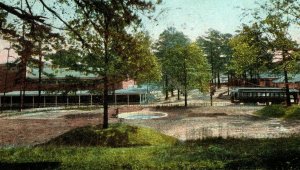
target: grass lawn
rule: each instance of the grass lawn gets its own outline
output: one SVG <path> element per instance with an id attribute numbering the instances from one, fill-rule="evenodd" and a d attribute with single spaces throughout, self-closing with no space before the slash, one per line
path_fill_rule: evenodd
<path id="1" fill-rule="evenodd" d="M 30 166 L 34 168 L 39 169 L 46 167 L 53 169 L 57 168 L 62 169 L 161 169 L 260 169 L 300 169 L 300 137 L 295 137 L 275 139 L 227 139 L 215 138 L 198 141 L 191 141 L 181 142 L 171 137 L 166 136 L 150 129 L 118 124 L 107 130 L 100 130 L 94 127 L 79 128 L 54 139 L 47 144 L 41 146 L 31 147 L 10 147 L 0 148 L 0 169 L 11 169 L 15 167 L 19 167 Z M 95 132 L 103 138 L 110 140 L 114 138 L 118 141 L 123 141 L 122 139 L 113 137 L 116 131 L 120 131 L 128 144 L 122 142 L 122 146 L 115 143 L 111 146 L 103 140 L 96 140 L 100 143 L 93 143 L 93 141 L 77 143 L 71 142 L 75 136 L 82 132 L 86 133 L 86 131 Z M 147 133 L 148 140 L 142 136 L 139 136 L 140 132 Z"/>

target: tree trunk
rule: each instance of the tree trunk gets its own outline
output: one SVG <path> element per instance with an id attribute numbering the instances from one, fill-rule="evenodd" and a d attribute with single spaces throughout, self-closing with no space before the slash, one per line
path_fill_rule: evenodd
<path id="1" fill-rule="evenodd" d="M 187 107 L 187 88 L 185 84 L 185 93 L 184 91 L 185 99 L 185 107 Z"/>
<path id="2" fill-rule="evenodd" d="M 253 78 L 253 71 L 252 73 L 251 69 L 249 73 L 251 86 L 253 86 L 254 83 Z"/>
<path id="3" fill-rule="evenodd" d="M 178 88 L 177 92 L 178 92 L 177 96 L 177 100 L 180 100 L 180 90 Z"/>
<path id="4" fill-rule="evenodd" d="M 291 106 L 290 96 L 289 89 L 288 77 L 286 69 L 284 72 L 285 79 L 285 83 L 286 97 L 286 104 L 287 106 Z"/>
<path id="5" fill-rule="evenodd" d="M 221 88 L 220 75 L 220 71 L 218 69 L 217 75 L 217 79 L 218 83 L 217 81 L 218 85 L 218 89 Z"/>
<path id="6" fill-rule="evenodd" d="M 107 75 L 105 75 L 103 81 L 104 79 L 104 83 L 103 96 L 104 94 L 103 99 L 103 127 L 104 129 L 108 128 L 108 79 Z"/>
<path id="7" fill-rule="evenodd" d="M 286 98 L 286 104 L 287 106 L 291 106 L 290 96 L 289 89 L 288 75 L 287 71 L 286 66 L 284 66 L 284 78 L 285 82 Z M 285 65 L 286 56 L 285 50 L 282 50 L 283 62 Z"/>
<path id="8" fill-rule="evenodd" d="M 117 106 L 117 102 L 116 99 L 117 101 L 116 92 L 116 84 L 114 81 L 113 85 L 112 89 L 113 88 L 112 90 L 112 94 L 114 102 L 114 105 Z M 115 80 L 116 80 L 115 76 L 114 79 Z"/>
<path id="9" fill-rule="evenodd" d="M 248 73 L 244 72 L 243 77 L 243 83 L 244 85 L 242 86 L 247 86 L 247 74 Z"/>
<path id="10" fill-rule="evenodd" d="M 227 73 L 227 80 L 228 78 L 227 83 L 227 95 L 229 96 L 230 82 L 230 75 L 231 74 Z"/>
<path id="11" fill-rule="evenodd" d="M 184 106 L 187 107 L 187 75 L 188 77 L 186 64 L 186 59 L 184 59 L 184 98 L 185 102 Z"/>
<path id="12" fill-rule="evenodd" d="M 147 81 L 147 92 L 146 95 L 147 93 L 146 101 L 148 105 L 149 102 L 149 81 Z"/>
<path id="13" fill-rule="evenodd" d="M 213 75 L 214 80 L 213 78 L 214 82 L 214 86 L 217 87 L 217 72 L 214 72 L 214 77 Z"/>
<path id="14" fill-rule="evenodd" d="M 174 97 L 175 96 L 174 92 L 174 88 L 172 86 L 171 91 L 171 96 Z"/>
<path id="15" fill-rule="evenodd" d="M 20 73 L 19 71 L 21 78 L 20 76 L 21 81 L 20 94 L 20 103 L 19 110 L 21 113 L 24 107 L 24 102 L 25 90 L 26 76 L 26 72 L 27 58 L 26 60 L 27 56 L 22 56 L 21 58 L 21 62 Z"/>
<path id="16" fill-rule="evenodd" d="M 7 88 L 7 81 L 8 75 L 9 67 L 8 63 L 10 55 L 11 43 L 10 44 L 10 48 L 9 46 L 8 52 L 6 64 L 5 78 L 4 85 L 3 102 L 4 104 L 3 103 L 4 107 L 5 107 L 6 97 L 5 99 Z M 1 106 L 1 114 L 2 112 L 2 102 L 0 108 Z"/>
<path id="17" fill-rule="evenodd" d="M 165 100 L 168 100 L 169 99 L 168 92 L 168 77 L 169 76 L 165 75 Z"/>
<path id="18" fill-rule="evenodd" d="M 39 42 L 39 51 L 40 49 L 39 53 L 40 51 L 39 58 L 39 78 L 38 82 L 39 80 L 38 89 L 38 108 L 40 108 L 41 98 L 41 81 L 42 67 L 42 61 L 41 46 L 41 42 Z"/>
<path id="19" fill-rule="evenodd" d="M 210 92 L 210 105 L 213 106 L 213 94 L 214 93 Z"/>
<path id="20" fill-rule="evenodd" d="M 103 97 L 103 128 L 106 129 L 108 128 L 108 67 L 109 61 L 108 48 L 109 34 L 108 30 L 109 31 L 108 19 L 106 17 L 104 20 L 105 25 L 104 38 L 104 73 L 103 82 L 104 80 Z"/>

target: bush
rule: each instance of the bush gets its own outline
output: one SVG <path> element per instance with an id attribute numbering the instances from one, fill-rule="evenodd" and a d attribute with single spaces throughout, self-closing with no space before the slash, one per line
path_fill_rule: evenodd
<path id="1" fill-rule="evenodd" d="M 287 109 L 285 115 L 286 113 L 285 118 L 290 119 L 300 119 L 300 106 L 295 106 L 295 105 Z"/>
<path id="2" fill-rule="evenodd" d="M 285 107 L 281 105 L 269 105 L 271 106 L 267 106 L 262 109 L 257 111 L 256 114 L 264 117 L 272 117 L 279 118 L 284 116 L 285 114 Z"/>

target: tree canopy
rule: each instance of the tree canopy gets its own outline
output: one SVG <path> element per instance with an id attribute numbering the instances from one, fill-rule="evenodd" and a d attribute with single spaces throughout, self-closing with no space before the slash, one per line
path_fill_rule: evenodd
<path id="1" fill-rule="evenodd" d="M 231 34 L 224 34 L 218 31 L 213 29 L 209 29 L 209 30 L 205 36 L 199 36 L 196 41 L 199 46 L 204 49 L 204 52 L 207 58 L 207 59 L 211 66 L 211 71 L 212 77 L 214 81 L 214 84 L 218 83 L 218 87 L 220 87 L 220 74 L 226 72 L 227 65 L 232 55 L 231 49 L 229 46 L 228 42 L 232 36 Z M 217 79 L 217 82 L 214 80 Z"/>

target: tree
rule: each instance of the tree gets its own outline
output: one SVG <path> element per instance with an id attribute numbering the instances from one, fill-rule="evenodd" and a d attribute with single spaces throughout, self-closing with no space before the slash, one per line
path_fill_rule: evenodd
<path id="1" fill-rule="evenodd" d="M 287 106 L 291 106 L 289 90 L 288 72 L 295 70 L 290 67 L 296 63 L 297 63 L 297 55 L 292 54 L 298 51 L 298 44 L 293 40 L 289 34 L 289 29 L 293 23 L 297 22 L 297 17 L 295 8 L 299 7 L 298 1 L 291 0 L 287 1 L 275 0 L 271 0 L 262 5 L 257 9 L 266 16 L 262 18 L 256 16 L 260 13 L 255 13 L 254 16 L 259 22 L 261 27 L 268 42 L 269 49 L 273 51 L 274 54 L 279 52 L 282 57 L 281 61 L 276 63 L 275 68 L 282 71 L 284 78 L 285 82 L 286 98 L 286 102 Z"/>
<path id="2" fill-rule="evenodd" d="M 198 89 L 201 91 L 208 91 L 210 77 L 209 72 L 210 68 L 208 63 L 201 48 L 195 43 L 192 43 L 185 46 L 172 48 L 170 53 L 175 55 L 174 56 L 171 60 L 173 60 L 174 65 L 175 69 L 173 70 L 182 70 L 179 72 L 173 72 L 176 74 L 173 74 L 176 79 L 180 84 L 183 88 L 184 95 L 185 101 L 185 107 L 187 107 L 187 104 L 188 90 L 194 89 Z"/>
<path id="3" fill-rule="evenodd" d="M 171 51 L 175 48 L 180 48 L 187 45 L 190 41 L 183 33 L 178 31 L 175 28 L 171 27 L 167 28 L 164 32 L 160 34 L 159 39 L 156 43 L 155 46 L 155 55 L 157 56 L 162 67 L 162 77 L 164 86 L 165 96 L 165 100 L 168 100 L 169 96 L 169 91 L 173 91 L 175 87 L 178 89 L 178 96 L 179 94 L 179 85 L 177 81 L 177 73 L 182 71 L 178 68 L 177 70 L 175 66 L 177 62 L 182 62 L 182 60 L 178 61 L 173 59 L 177 55 L 179 54 L 174 54 L 174 51 Z"/>
<path id="4" fill-rule="evenodd" d="M 131 77 L 139 83 L 139 84 L 153 82 L 157 82 L 161 80 L 161 66 L 157 58 L 152 51 L 151 47 L 152 43 L 148 34 L 146 34 L 141 32 L 136 34 L 135 35 L 134 37 L 136 41 L 136 48 L 132 50 L 132 56 L 135 56 L 130 58 L 133 61 L 130 61 L 129 68 L 130 73 Z"/>
<path id="5" fill-rule="evenodd" d="M 291 106 L 288 77 L 288 72 L 294 70 L 290 67 L 293 62 L 296 62 L 295 58 L 293 58 L 292 52 L 297 51 L 298 45 L 297 43 L 290 38 L 287 31 L 289 26 L 289 22 L 287 22 L 283 21 L 282 16 L 278 15 L 273 15 L 269 14 L 263 22 L 264 23 L 266 27 L 264 28 L 267 30 L 267 34 L 269 39 L 269 44 L 274 53 L 277 51 L 281 52 L 282 59 L 278 64 L 277 68 L 278 68 L 283 71 L 285 83 L 286 95 L 286 102 L 287 106 Z"/>
<path id="6" fill-rule="evenodd" d="M 109 77 L 111 77 L 114 72 L 115 65 L 123 61 L 124 66 L 126 66 L 126 60 L 132 55 L 127 55 L 136 47 L 133 37 L 125 30 L 130 27 L 137 26 L 140 22 L 140 18 L 137 12 L 140 11 L 151 11 L 154 7 L 152 3 L 141 0 L 133 1 L 129 0 L 115 1 L 97 1 L 75 0 L 75 3 L 78 10 L 76 14 L 77 16 L 71 23 L 76 30 L 89 43 L 85 48 L 98 60 L 100 65 L 93 67 L 96 73 L 103 78 L 103 91 L 104 99 L 103 105 L 104 111 L 103 124 L 103 128 L 108 128 L 108 95 Z M 79 38 L 75 33 L 73 37 Z M 118 75 L 125 76 L 124 74 L 120 74 Z M 100 71 L 96 70 L 100 68 Z"/>
<path id="7" fill-rule="evenodd" d="M 19 61 L 20 61 L 19 68 L 18 78 L 20 86 L 20 112 L 23 108 L 23 102 L 25 93 L 26 81 L 26 68 L 28 65 L 28 63 L 33 57 L 42 53 L 42 43 L 44 46 L 47 42 L 51 44 L 50 41 L 59 39 L 63 39 L 56 33 L 53 33 L 50 27 L 43 24 L 44 20 L 37 16 L 33 15 L 32 7 L 27 0 L 25 0 L 24 4 L 22 0 L 19 4 L 22 7 L 10 7 L 0 2 L 0 33 L 3 39 L 10 41 L 13 45 L 12 46 L 19 56 L 20 56 Z M 19 18 L 9 19 L 9 12 Z M 46 45 L 56 48 L 48 44 Z"/>
<path id="8" fill-rule="evenodd" d="M 111 54 L 108 68 L 107 73 L 107 77 L 110 86 L 115 84 L 128 78 L 131 78 L 135 80 L 139 83 L 149 82 L 154 81 L 159 81 L 161 73 L 160 70 L 160 66 L 155 56 L 151 51 L 151 43 L 150 39 L 148 35 L 143 33 L 138 33 L 130 37 L 130 41 L 126 41 L 126 44 L 121 44 L 125 46 L 118 47 L 120 44 L 111 44 L 110 54 Z M 73 49 L 72 48 L 68 50 L 62 50 L 58 51 L 54 54 L 48 55 L 47 58 L 52 61 L 52 64 L 63 68 L 68 68 L 71 70 L 75 70 L 87 74 L 91 73 L 98 76 L 103 82 L 104 66 L 104 62 L 99 54 L 92 53 L 88 53 L 84 51 Z M 113 89 L 107 89 L 110 90 L 115 90 Z"/>
<path id="9" fill-rule="evenodd" d="M 217 81 L 211 82 L 213 83 L 215 87 L 217 83 L 217 87 L 220 88 L 221 84 L 220 83 L 220 75 L 225 69 L 225 67 L 229 57 L 231 56 L 231 52 L 229 47 L 228 46 L 228 42 L 231 37 L 231 34 L 223 34 L 220 32 L 216 30 L 210 29 L 207 34 L 206 36 L 202 36 L 198 37 L 196 41 L 199 46 L 204 49 L 204 51 L 211 66 L 211 69 L 212 79 Z"/>
<path id="10" fill-rule="evenodd" d="M 250 27 L 244 24 L 242 30 L 238 31 L 239 34 L 235 36 L 229 41 L 229 45 L 230 45 L 233 51 L 233 57 L 230 62 L 230 69 L 234 71 L 236 75 L 242 77 L 246 81 L 249 74 L 251 82 L 251 85 L 257 85 L 258 82 L 256 81 L 259 77 L 260 73 L 267 70 L 271 68 L 270 62 L 272 61 L 272 56 L 269 52 L 268 44 L 267 43 L 267 39 L 263 37 L 263 32 L 259 28 L 257 24 L 254 24 Z"/>
<path id="11" fill-rule="evenodd" d="M 74 44 L 81 44 L 85 53 L 84 55 L 79 55 L 80 58 L 85 58 L 86 63 L 88 60 L 97 59 L 91 64 L 92 69 L 88 71 L 93 71 L 103 78 L 103 85 L 104 103 L 103 101 L 104 112 L 103 127 L 108 128 L 108 92 L 109 78 L 114 71 L 114 66 L 119 65 L 118 61 L 125 61 L 129 56 L 127 52 L 136 46 L 132 46 L 134 42 L 132 37 L 128 30 L 137 28 L 141 21 L 139 13 L 150 12 L 154 10 L 154 5 L 152 2 L 144 0 L 125 0 L 99 1 L 77 0 L 58 0 L 53 2 L 47 3 L 43 0 L 38 0 L 38 4 L 41 5 L 46 12 L 42 14 L 35 14 L 23 10 L 13 5 L 8 5 L 4 3 L 0 2 L 0 8 L 24 21 L 35 22 L 49 26 L 56 27 L 46 22 L 45 16 L 51 15 L 57 21 L 59 21 L 66 27 L 62 29 L 68 31 L 69 34 L 72 40 L 78 41 L 72 44 L 75 49 Z M 62 14 L 71 9 L 75 9 L 69 13 L 69 17 L 61 17 Z M 35 0 L 31 6 L 35 6 L 37 4 Z M 85 68 L 84 65 L 81 66 Z"/>

